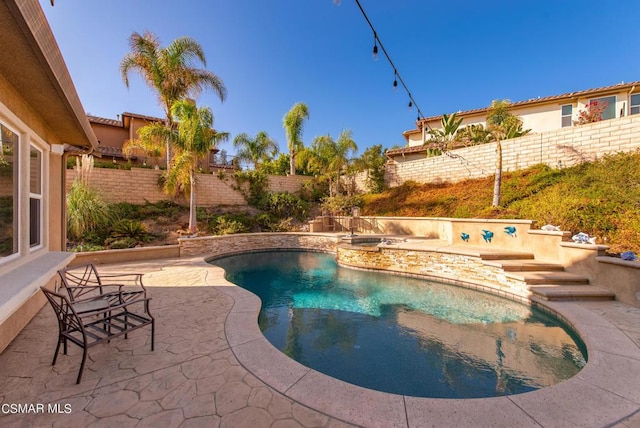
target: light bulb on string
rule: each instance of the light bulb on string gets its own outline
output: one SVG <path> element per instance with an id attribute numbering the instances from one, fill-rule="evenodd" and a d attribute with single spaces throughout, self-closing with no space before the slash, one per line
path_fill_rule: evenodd
<path id="1" fill-rule="evenodd" d="M 408 105 L 408 109 L 411 111 L 413 107 L 413 105 L 412 101 L 409 101 Z"/>
<path id="2" fill-rule="evenodd" d="M 373 60 L 376 61 L 378 60 L 378 48 L 377 44 L 374 39 L 374 45 L 372 53 Z"/>
<path id="3" fill-rule="evenodd" d="M 397 73 L 394 69 L 394 75 L 393 88 L 394 92 L 397 92 L 398 83 L 397 80 Z"/>

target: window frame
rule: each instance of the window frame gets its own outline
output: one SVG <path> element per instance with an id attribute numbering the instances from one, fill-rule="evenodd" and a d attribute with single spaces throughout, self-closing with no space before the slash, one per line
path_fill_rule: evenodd
<path id="1" fill-rule="evenodd" d="M 38 145 L 32 140 L 29 145 L 29 159 L 31 159 L 31 152 L 35 150 L 39 153 L 39 181 L 38 186 L 41 193 L 33 193 L 31 187 L 31 169 L 32 165 L 29 161 L 29 227 L 29 245 L 30 251 L 36 251 L 40 249 L 44 246 L 44 208 L 45 204 L 44 197 L 44 181 L 45 165 L 44 161 L 45 155 L 45 150 Z M 31 203 L 32 199 L 38 201 L 38 209 L 39 215 L 37 227 L 38 237 L 36 244 L 32 244 L 32 228 L 33 224 L 31 221 Z"/>
<path id="2" fill-rule="evenodd" d="M 613 98 L 613 103 L 608 103 L 606 108 L 605 111 L 609 109 L 612 105 L 613 117 L 605 118 L 604 115 L 604 110 L 603 112 L 603 116 L 600 120 L 608 120 L 617 118 L 617 110 L 616 112 L 617 104 L 617 96 L 615 95 L 607 95 L 609 96 L 604 96 L 596 98 L 589 99 L 587 105 L 594 101 L 597 102 L 601 102 L 607 99 L 609 99 Z"/>
<path id="3" fill-rule="evenodd" d="M 563 104 L 565 105 L 561 105 L 561 128 L 569 127 L 573 126 L 573 104 Z M 564 111 L 565 106 L 566 107 L 570 107 L 571 110 L 569 114 L 565 114 Z M 569 124 L 565 125 L 564 120 L 569 117 Z"/>
<path id="4" fill-rule="evenodd" d="M 629 115 L 631 115 L 640 114 L 640 93 L 633 93 L 635 94 L 630 94 L 629 101 Z M 634 97 L 637 98 L 637 104 L 633 104 Z M 637 109 L 637 110 L 634 114 L 633 109 Z"/>
<path id="5" fill-rule="evenodd" d="M 8 263 L 21 257 L 21 243 L 20 236 L 22 227 L 20 223 L 21 202 L 22 198 L 20 190 L 21 169 L 22 144 L 23 134 L 14 127 L 10 125 L 4 117 L 0 117 L 0 124 L 16 135 L 17 139 L 14 148 L 12 173 L 14 182 L 12 191 L 13 201 L 13 216 L 12 220 L 13 224 L 13 240 L 12 244 L 15 251 L 11 254 L 0 258 L 0 266 L 6 263 Z"/>

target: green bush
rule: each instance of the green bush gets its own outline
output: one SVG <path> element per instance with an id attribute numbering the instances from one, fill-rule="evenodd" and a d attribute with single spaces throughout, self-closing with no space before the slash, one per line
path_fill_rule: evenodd
<path id="1" fill-rule="evenodd" d="M 247 232 L 247 227 L 242 223 L 236 220 L 232 220 L 222 217 L 217 219 L 215 227 L 213 228 L 213 232 L 217 235 L 222 235 L 242 233 Z"/>
<path id="2" fill-rule="evenodd" d="M 104 202 L 96 190 L 85 184 L 79 180 L 75 180 L 71 186 L 70 192 L 67 196 L 68 232 L 70 237 L 78 240 L 82 240 L 85 233 L 95 231 L 104 226 L 109 224 L 112 218 L 109 210 L 109 206 Z"/>
<path id="3" fill-rule="evenodd" d="M 136 220 L 121 219 L 114 224 L 111 236 L 115 238 L 127 238 L 136 241 L 136 243 L 150 240 L 150 235 L 144 225 L 140 221 Z"/>
<path id="4" fill-rule="evenodd" d="M 308 204 L 300 198 L 292 194 L 284 192 L 278 192 L 276 193 L 271 193 L 265 198 L 264 205 L 262 208 L 279 218 L 283 218 L 294 217 L 300 220 L 304 219 L 308 211 Z"/>
<path id="5" fill-rule="evenodd" d="M 138 243 L 135 239 L 131 238 L 121 238 L 123 239 L 118 239 L 110 243 L 109 247 L 112 249 L 121 249 L 134 248 Z"/>
<path id="6" fill-rule="evenodd" d="M 352 209 L 354 207 L 362 207 L 363 203 L 363 198 L 359 195 L 354 195 L 350 196 L 344 195 L 338 195 L 333 197 L 328 197 L 324 199 L 321 205 L 323 210 L 328 212 L 334 215 L 351 215 Z"/>

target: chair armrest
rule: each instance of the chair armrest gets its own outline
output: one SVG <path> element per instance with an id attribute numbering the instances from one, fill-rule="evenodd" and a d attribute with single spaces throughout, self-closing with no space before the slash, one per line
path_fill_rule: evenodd
<path id="1" fill-rule="evenodd" d="M 106 284 L 108 285 L 96 286 L 92 286 L 88 285 L 78 286 L 64 287 L 66 290 L 69 297 L 73 303 L 79 300 L 89 300 L 93 299 L 98 298 L 106 294 L 121 293 L 123 285 L 121 284 Z M 110 291 L 108 290 L 113 288 L 117 287 L 117 291 Z M 94 293 L 98 293 L 100 294 L 89 295 L 93 292 Z"/>
<path id="2" fill-rule="evenodd" d="M 111 282 L 115 280 L 119 283 L 127 283 L 124 285 L 135 285 L 145 288 L 143 284 L 142 279 L 143 274 L 137 273 L 115 273 L 111 274 L 100 274 L 99 277 L 101 282 L 103 283 L 107 280 L 107 283 Z"/>

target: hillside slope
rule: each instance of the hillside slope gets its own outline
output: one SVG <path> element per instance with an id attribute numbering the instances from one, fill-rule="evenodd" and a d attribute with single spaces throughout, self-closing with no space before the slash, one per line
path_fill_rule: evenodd
<path id="1" fill-rule="evenodd" d="M 543 165 L 538 165 L 525 170 L 503 174 L 501 207 L 495 209 L 491 207 L 493 184 L 493 177 L 469 180 L 452 184 L 419 184 L 411 181 L 378 195 L 365 195 L 362 215 L 446 217 L 461 218 L 503 218 L 528 219 L 536 221 L 536 228 L 550 223 L 573 233 L 584 232 L 597 237 L 597 243 L 609 245 L 611 254 L 630 250 L 640 255 L 640 151 L 606 156 L 596 161 L 565 169 L 553 169 Z"/>

